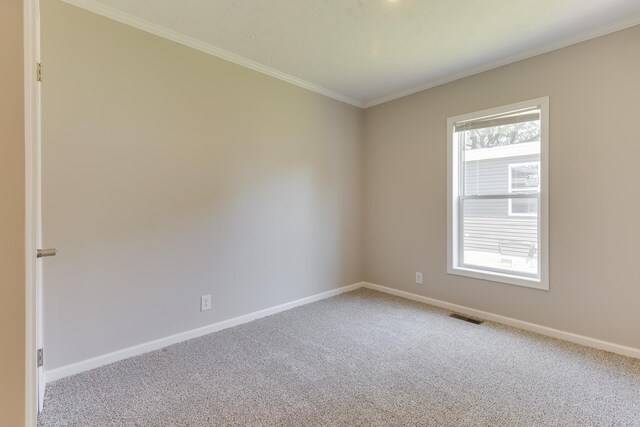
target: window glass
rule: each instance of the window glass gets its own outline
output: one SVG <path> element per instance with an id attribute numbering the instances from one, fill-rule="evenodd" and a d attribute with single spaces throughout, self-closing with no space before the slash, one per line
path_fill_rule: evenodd
<path id="1" fill-rule="evenodd" d="M 450 251 L 450 272 L 462 271 L 464 275 L 483 274 L 490 278 L 509 283 L 521 284 L 517 279 L 540 283 L 542 278 L 541 249 L 543 245 L 541 216 L 542 200 L 541 186 L 543 167 L 542 150 L 544 139 L 542 122 L 543 116 L 542 106 L 536 104 L 487 114 L 483 112 L 449 120 L 451 136 L 450 169 L 455 175 L 450 177 L 451 186 Z"/>

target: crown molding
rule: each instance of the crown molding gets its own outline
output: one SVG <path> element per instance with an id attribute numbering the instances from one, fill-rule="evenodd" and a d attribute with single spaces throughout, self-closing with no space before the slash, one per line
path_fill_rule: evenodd
<path id="1" fill-rule="evenodd" d="M 121 23 L 186 46 L 275 78 L 342 102 L 364 109 L 378 105 L 477 74 L 566 47 L 611 33 L 635 26 L 640 24 L 640 15 L 635 15 L 618 21 L 612 24 L 597 28 L 563 40 L 532 49 L 438 79 L 431 80 L 420 85 L 368 101 L 361 101 L 322 87 L 233 53 L 154 23 L 142 19 L 97 2 L 93 0 L 60 0 L 66 3 L 86 10 Z"/>
<path id="2" fill-rule="evenodd" d="M 640 15 L 635 15 L 618 21 L 612 24 L 605 26 L 565 39 L 561 41 L 548 44 L 544 46 L 532 49 L 485 64 L 439 79 L 435 79 L 421 85 L 368 101 L 363 101 L 363 108 L 369 108 L 378 105 L 419 92 L 477 74 L 533 57 L 566 47 L 611 33 L 635 26 L 640 24 Z"/>
<path id="3" fill-rule="evenodd" d="M 92 0 L 61 0 L 64 2 L 118 22 L 155 35 L 195 49 L 208 54 L 289 83 L 328 97 L 360 108 L 364 106 L 362 102 L 344 95 L 290 75 L 215 46 L 151 22 L 123 12 Z"/>

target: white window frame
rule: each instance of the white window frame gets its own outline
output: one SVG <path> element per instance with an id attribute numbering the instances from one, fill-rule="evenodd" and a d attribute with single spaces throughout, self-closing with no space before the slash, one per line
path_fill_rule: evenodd
<path id="1" fill-rule="evenodd" d="M 447 153 L 448 169 L 447 192 L 447 272 L 451 274 L 473 278 L 549 291 L 549 205 L 548 201 L 549 175 L 549 97 L 539 98 L 448 118 L 447 123 Z M 460 244 L 461 226 L 459 205 L 460 201 L 460 167 L 459 148 L 455 139 L 455 124 L 461 122 L 522 110 L 539 106 L 541 123 L 540 148 L 540 182 L 538 224 L 538 256 L 539 274 L 535 277 L 495 271 L 478 267 L 469 267 L 460 263 Z"/>
<path id="2" fill-rule="evenodd" d="M 508 166 L 508 192 L 511 193 L 513 192 L 512 183 L 513 176 L 512 175 L 512 169 L 515 167 L 534 165 L 538 165 L 538 170 L 540 170 L 540 161 L 535 161 L 531 162 L 509 163 Z M 536 214 L 522 213 L 513 213 L 513 199 L 508 199 L 508 216 L 521 217 L 534 217 Z M 538 182 L 538 186 L 537 191 L 540 192 L 540 182 Z"/>

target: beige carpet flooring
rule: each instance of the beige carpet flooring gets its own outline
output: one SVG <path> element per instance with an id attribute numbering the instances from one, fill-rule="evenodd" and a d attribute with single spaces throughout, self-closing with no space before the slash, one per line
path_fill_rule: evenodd
<path id="1" fill-rule="evenodd" d="M 640 360 L 622 357 L 488 322 L 476 325 L 448 317 L 447 311 L 368 290 L 361 289 L 64 379 L 48 385 L 41 426 L 391 426 L 640 426 Z"/>

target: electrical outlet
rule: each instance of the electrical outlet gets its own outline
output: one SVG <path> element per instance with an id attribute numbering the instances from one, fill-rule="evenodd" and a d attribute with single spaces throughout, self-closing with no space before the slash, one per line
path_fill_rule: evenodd
<path id="1" fill-rule="evenodd" d="M 211 308 L 211 295 L 203 295 L 205 296 L 201 296 L 201 301 L 200 308 L 201 312 L 203 311 L 210 310 Z"/>
<path id="2" fill-rule="evenodd" d="M 415 277 L 416 284 L 422 284 L 423 282 L 423 276 L 422 272 L 416 272 Z"/>

